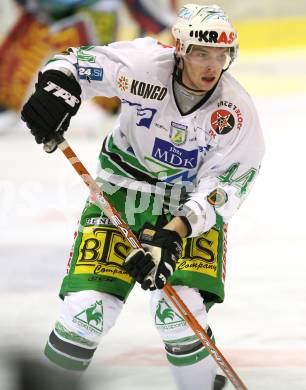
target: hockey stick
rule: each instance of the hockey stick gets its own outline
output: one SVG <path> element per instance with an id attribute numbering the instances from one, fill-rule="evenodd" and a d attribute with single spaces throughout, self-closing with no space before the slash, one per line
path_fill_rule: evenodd
<path id="1" fill-rule="evenodd" d="M 141 249 L 141 244 L 129 227 L 123 220 L 120 215 L 109 202 L 96 182 L 78 158 L 65 139 L 62 135 L 58 134 L 55 139 L 44 145 L 45 152 L 54 150 L 55 142 L 59 148 L 88 187 L 92 196 L 96 203 L 112 222 L 120 231 L 134 249 Z M 247 390 L 247 388 L 234 370 L 213 342 L 212 342 L 207 333 L 201 326 L 192 314 L 171 285 L 168 282 L 163 289 L 165 293 L 177 309 L 206 349 L 216 362 L 233 385 L 236 390 Z"/>

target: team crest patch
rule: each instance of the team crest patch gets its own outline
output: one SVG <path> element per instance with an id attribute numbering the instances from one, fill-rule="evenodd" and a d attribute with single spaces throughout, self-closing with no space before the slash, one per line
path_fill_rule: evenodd
<path id="1" fill-rule="evenodd" d="M 170 138 L 172 142 L 176 145 L 181 145 L 185 143 L 186 142 L 187 134 L 187 130 L 188 126 L 186 125 L 180 124 L 172 121 L 171 123 L 170 132 Z"/>
<path id="2" fill-rule="evenodd" d="M 235 120 L 233 115 L 228 111 L 223 109 L 220 109 L 212 113 L 211 118 L 211 125 L 217 134 L 222 135 L 229 133 L 233 128 L 235 125 Z"/>

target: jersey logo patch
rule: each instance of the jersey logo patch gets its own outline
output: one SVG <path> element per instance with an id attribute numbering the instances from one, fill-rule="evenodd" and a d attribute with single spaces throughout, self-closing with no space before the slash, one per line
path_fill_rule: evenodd
<path id="1" fill-rule="evenodd" d="M 233 128 L 235 125 L 235 120 L 233 115 L 228 111 L 223 109 L 220 109 L 212 113 L 211 118 L 211 125 L 217 134 L 222 135 L 229 133 Z"/>
<path id="2" fill-rule="evenodd" d="M 160 101 L 164 99 L 167 93 L 167 89 L 168 88 L 143 82 L 136 80 L 133 79 L 131 85 L 130 89 L 130 93 L 134 94 L 134 95 L 143 97 L 145 99 L 151 99 L 158 100 Z"/>
<path id="3" fill-rule="evenodd" d="M 181 167 L 189 169 L 193 169 L 197 166 L 198 156 L 198 151 L 197 149 L 189 151 L 173 146 L 173 144 L 162 139 L 156 138 L 155 141 L 152 153 L 152 157 L 160 161 L 172 166 L 177 167 Z"/>
<path id="4" fill-rule="evenodd" d="M 220 107 L 224 106 L 233 111 L 234 115 L 236 118 L 236 126 L 238 130 L 240 130 L 243 124 L 243 116 L 241 110 L 233 103 L 229 101 L 224 100 L 220 100 L 222 101 L 218 102 L 218 107 Z"/>
<path id="5" fill-rule="evenodd" d="M 144 99 L 149 99 L 161 101 L 164 99 L 167 93 L 167 88 L 160 85 L 156 85 L 133 79 L 124 75 L 120 74 L 117 79 L 117 84 L 120 90 L 124 92 L 128 92 L 136 96 L 140 96 Z"/>
<path id="6" fill-rule="evenodd" d="M 80 61 L 95 63 L 96 61 L 96 56 L 93 55 L 89 53 L 86 52 L 94 49 L 95 46 L 81 46 L 77 51 L 77 59 Z"/>
<path id="7" fill-rule="evenodd" d="M 127 77 L 122 75 L 117 79 L 117 84 L 120 90 L 124 92 L 129 88 L 129 81 Z"/>
<path id="8" fill-rule="evenodd" d="M 187 130 L 188 126 L 186 125 L 180 124 L 173 121 L 171 122 L 170 133 L 170 138 L 172 142 L 176 145 L 181 145 L 185 143 L 186 142 L 187 134 Z"/>
<path id="9" fill-rule="evenodd" d="M 103 79 L 103 70 L 102 68 L 90 67 L 82 67 L 81 65 L 78 69 L 79 78 L 82 79 L 88 80 L 90 82 L 91 80 L 98 81 L 102 81 Z"/>
<path id="10" fill-rule="evenodd" d="M 156 109 L 150 108 L 146 108 L 142 107 L 142 105 L 138 103 L 134 103 L 129 101 L 125 99 L 122 99 L 122 104 L 127 104 L 132 107 L 136 107 L 137 116 L 139 119 L 136 123 L 137 126 L 143 126 L 148 128 L 149 129 L 151 125 L 153 119 L 157 111 Z"/>
<path id="11" fill-rule="evenodd" d="M 219 188 L 217 188 L 208 195 L 207 198 L 208 203 L 215 207 L 221 207 L 226 203 L 228 199 L 228 195 L 227 194 L 223 189 Z"/>

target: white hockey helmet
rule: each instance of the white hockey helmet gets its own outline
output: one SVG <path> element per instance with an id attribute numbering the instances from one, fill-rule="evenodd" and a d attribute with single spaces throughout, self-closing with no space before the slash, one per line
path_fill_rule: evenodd
<path id="1" fill-rule="evenodd" d="M 218 5 L 214 5 L 204 6 L 196 4 L 187 4 L 180 9 L 177 19 L 172 28 L 172 33 L 176 42 L 176 55 L 183 56 L 189 51 L 192 45 L 198 45 L 214 47 L 226 47 L 230 48 L 231 63 L 234 60 L 237 54 L 237 33 L 229 20 L 228 16 L 224 12 Z"/>

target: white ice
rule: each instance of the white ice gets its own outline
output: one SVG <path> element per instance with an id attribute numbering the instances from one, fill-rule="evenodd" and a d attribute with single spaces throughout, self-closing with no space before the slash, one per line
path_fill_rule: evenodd
<path id="1" fill-rule="evenodd" d="M 251 90 L 262 122 L 267 148 L 260 175 L 251 194 L 229 225 L 227 277 L 225 302 L 211 309 L 209 322 L 214 332 L 219 348 L 252 390 L 306 390 L 306 303 L 305 205 L 306 129 L 305 124 L 306 102 L 306 85 L 296 84 L 306 68 L 290 53 L 282 58 L 242 58 L 242 63 L 232 70 Z M 36 144 L 23 126 L 19 124 L 0 134 L 0 254 L 1 258 L 0 287 L 0 338 L 1 352 L 0 389 L 10 389 L 9 373 L 3 366 L 7 352 L 28 351 L 39 355 L 58 315 L 60 301 L 57 294 L 65 267 L 77 221 L 87 195 L 87 189 L 60 152 L 48 156 Z M 148 305 L 148 294 L 135 287 L 116 326 L 102 342 L 86 375 L 91 384 L 85 390 L 176 389 L 167 365 L 162 344 L 154 327 Z M 111 120 L 103 116 L 90 105 L 85 105 L 66 137 L 88 169 L 94 174 L 96 162 L 104 132 L 109 128 Z"/>

